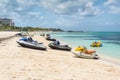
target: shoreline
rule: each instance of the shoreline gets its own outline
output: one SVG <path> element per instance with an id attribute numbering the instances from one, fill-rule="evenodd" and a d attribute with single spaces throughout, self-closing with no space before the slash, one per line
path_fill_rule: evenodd
<path id="1" fill-rule="evenodd" d="M 100 60 L 106 63 L 108 63 L 118 67 L 120 67 L 120 60 L 119 62 L 120 58 L 118 61 L 116 58 L 105 55 L 99 53 L 98 55 L 100 56 Z M 65 44 L 69 45 L 70 44 L 66 44 L 68 43 L 60 39 L 61 43 L 64 45 Z M 46 33 L 50 34 L 50 32 L 40 32 L 42 33 L 43 33 L 48 34 Z M 75 48 L 74 46 L 70 46 L 70 47 Z M 35 33 L 38 34 L 39 32 Z M 55 37 L 54 36 L 54 38 L 55 38 Z"/>
<path id="2" fill-rule="evenodd" d="M 115 66 L 120 67 L 120 61 L 113 57 L 112 57 L 101 55 L 101 60 L 107 63 L 111 64 Z"/>
<path id="3" fill-rule="evenodd" d="M 46 41 L 45 37 L 38 36 L 34 36 L 33 39 L 38 41 L 39 42 L 43 42 L 44 45 L 47 46 L 47 51 L 38 50 L 26 48 L 22 47 L 16 43 L 16 39 L 17 40 L 21 37 L 14 37 L 9 40 L 6 40 L 1 43 L 0 48 L 0 70 L 0 79 L 5 80 L 11 80 L 9 79 L 18 80 L 79 80 L 102 80 L 119 80 L 120 73 L 120 67 L 117 67 L 113 65 L 105 63 L 100 60 L 86 59 L 80 58 L 76 58 L 72 52 L 68 51 L 61 51 L 52 49 L 48 47 L 48 43 L 50 43 L 50 41 Z M 4 44 L 4 46 L 1 45 Z M 62 42 L 64 43 L 63 40 Z"/>
<path id="4" fill-rule="evenodd" d="M 0 41 L 2 41 L 15 37 L 15 35 L 13 36 L 6 37 L 4 38 L 0 38 Z"/>
<path id="5" fill-rule="evenodd" d="M 108 63 L 118 67 L 120 67 L 120 60 L 119 62 L 120 58 L 119 60 L 117 58 L 105 55 L 98 53 L 99 57 L 100 55 L 100 60 L 106 62 L 104 63 Z M 64 41 L 60 39 L 60 40 L 63 44 L 67 44 L 67 42 Z M 76 47 L 72 46 L 70 47 L 74 48 Z M 68 45 L 69 45 L 70 44 L 68 44 Z"/>
<path id="6" fill-rule="evenodd" d="M 0 31 L 0 41 L 2 41 L 15 37 L 15 34 L 19 33 L 16 31 Z"/>

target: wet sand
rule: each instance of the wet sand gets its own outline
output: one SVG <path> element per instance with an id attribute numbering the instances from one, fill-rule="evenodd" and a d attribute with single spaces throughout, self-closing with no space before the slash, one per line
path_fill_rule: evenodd
<path id="1" fill-rule="evenodd" d="M 26 48 L 22 47 L 15 42 L 21 37 L 15 37 L 8 40 L 2 41 L 0 44 L 0 79 L 3 80 L 120 80 L 120 68 L 114 65 L 106 63 L 100 60 L 86 59 L 81 58 L 77 58 L 69 51 L 62 51 L 50 49 L 47 45 L 49 44 L 51 42 L 44 40 L 46 39 L 40 36 L 34 36 L 33 39 L 40 41 L 38 42 L 43 42 L 45 46 L 47 46 L 47 50 L 47 51 L 38 50 Z"/>

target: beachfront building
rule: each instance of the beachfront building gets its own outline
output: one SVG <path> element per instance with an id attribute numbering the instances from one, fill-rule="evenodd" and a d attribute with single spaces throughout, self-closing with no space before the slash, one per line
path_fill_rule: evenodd
<path id="1" fill-rule="evenodd" d="M 13 24 L 12 19 L 6 18 L 0 18 L 0 24 L 10 26 L 14 26 L 14 22 Z"/>

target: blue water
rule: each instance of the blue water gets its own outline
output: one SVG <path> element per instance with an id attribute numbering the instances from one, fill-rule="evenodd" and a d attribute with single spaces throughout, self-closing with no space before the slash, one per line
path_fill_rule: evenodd
<path id="1" fill-rule="evenodd" d="M 83 45 L 87 47 L 89 49 L 96 50 L 98 54 L 104 55 L 107 56 L 118 59 L 120 59 L 120 32 L 54 32 L 56 33 L 51 33 L 51 36 L 63 42 L 66 42 L 63 44 L 67 44 L 74 48 L 75 47 L 80 46 L 78 45 Z M 101 47 L 95 47 L 97 48 L 93 47 L 90 47 L 91 43 L 95 41 L 101 41 L 103 46 Z"/>

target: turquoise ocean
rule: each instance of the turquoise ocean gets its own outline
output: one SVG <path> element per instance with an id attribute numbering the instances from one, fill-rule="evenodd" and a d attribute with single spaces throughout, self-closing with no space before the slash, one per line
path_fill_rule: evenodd
<path id="1" fill-rule="evenodd" d="M 84 45 L 85 47 L 86 45 L 87 49 L 96 50 L 98 54 L 98 55 L 102 55 L 112 58 L 116 59 L 120 61 L 120 32 L 52 32 L 54 33 L 50 33 L 52 37 L 56 38 L 58 40 L 62 42 L 60 43 L 64 42 L 64 44 L 67 44 L 73 48 Z M 101 41 L 103 46 L 101 47 L 90 47 L 90 45 L 95 41 Z"/>

